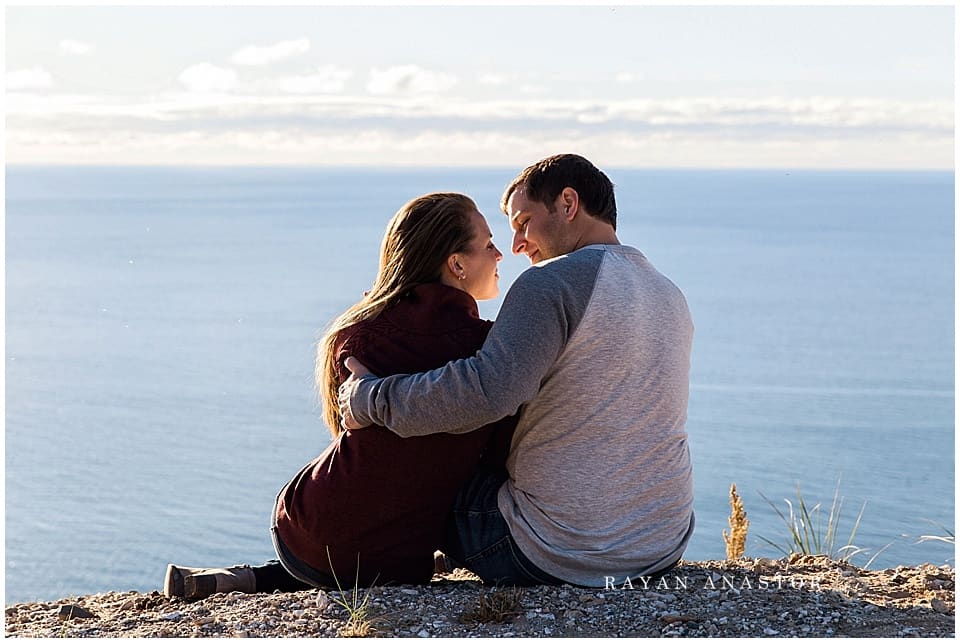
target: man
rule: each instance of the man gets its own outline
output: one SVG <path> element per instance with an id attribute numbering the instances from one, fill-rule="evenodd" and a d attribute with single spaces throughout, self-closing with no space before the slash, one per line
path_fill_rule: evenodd
<path id="1" fill-rule="evenodd" d="M 507 188 L 500 204 L 514 231 L 512 252 L 527 254 L 532 264 L 509 289 L 493 328 L 478 355 L 426 373 L 377 379 L 352 357 L 346 363 L 355 374 L 341 386 L 340 399 L 347 429 L 380 424 L 402 436 L 466 432 L 520 410 L 506 471 L 479 471 L 461 492 L 455 505 L 448 555 L 489 582 L 523 585 L 568 583 L 603 588 L 610 580 L 663 573 L 678 561 L 694 529 L 692 471 L 685 429 L 693 325 L 683 294 L 636 249 L 620 244 L 616 234 L 616 207 L 612 182 L 581 156 L 567 154 L 550 157 L 525 169 Z"/>

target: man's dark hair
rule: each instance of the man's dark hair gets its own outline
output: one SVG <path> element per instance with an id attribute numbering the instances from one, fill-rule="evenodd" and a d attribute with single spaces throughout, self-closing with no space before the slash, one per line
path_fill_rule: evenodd
<path id="1" fill-rule="evenodd" d="M 524 188 L 529 199 L 546 205 L 551 212 L 554 210 L 554 202 L 565 187 L 573 188 L 578 193 L 580 201 L 586 211 L 594 217 L 609 223 L 616 229 L 616 205 L 613 185 L 609 178 L 589 161 L 581 156 L 573 154 L 560 154 L 542 160 L 526 168 L 514 179 L 506 189 L 501 200 L 501 210 L 508 214 L 507 203 L 512 194 L 520 188 Z"/>

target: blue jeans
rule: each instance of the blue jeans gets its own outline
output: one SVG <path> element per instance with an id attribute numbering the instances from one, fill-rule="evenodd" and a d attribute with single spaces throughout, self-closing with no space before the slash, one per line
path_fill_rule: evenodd
<path id="1" fill-rule="evenodd" d="M 479 576 L 486 584 L 523 586 L 538 585 L 560 585 L 566 582 L 541 570 L 522 553 L 511 535 L 507 524 L 498 507 L 497 498 L 499 489 L 508 478 L 506 471 L 501 469 L 480 468 L 460 491 L 455 501 L 443 551 L 456 562 Z"/>

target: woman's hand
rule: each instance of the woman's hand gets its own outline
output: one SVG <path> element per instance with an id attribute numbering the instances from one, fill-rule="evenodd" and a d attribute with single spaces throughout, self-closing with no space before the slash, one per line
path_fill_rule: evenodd
<path id="1" fill-rule="evenodd" d="M 362 378 L 367 375 L 372 375 L 371 371 L 357 359 L 351 356 L 344 361 L 344 365 L 352 374 L 340 386 L 338 390 L 338 403 L 341 416 L 341 426 L 346 430 L 357 430 L 366 426 L 358 423 L 351 412 L 350 403 L 350 399 Z"/>

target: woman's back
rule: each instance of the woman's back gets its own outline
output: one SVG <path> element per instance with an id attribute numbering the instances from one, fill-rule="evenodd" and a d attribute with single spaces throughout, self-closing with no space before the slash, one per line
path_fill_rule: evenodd
<path id="1" fill-rule="evenodd" d="M 315 568 L 352 583 L 357 577 L 358 555 L 360 584 L 428 582 L 433 572 L 433 551 L 442 545 L 448 512 L 461 485 L 469 478 L 487 449 L 486 459 L 504 462 L 515 420 L 510 418 L 463 435 L 440 434 L 419 438 L 401 438 L 381 426 L 341 434 L 322 455 L 301 470 L 279 494 L 276 516 L 278 535 L 292 553 Z M 352 354 L 378 375 L 421 372 L 476 353 L 493 323 L 479 318 L 475 300 L 465 292 L 439 283 L 421 285 L 373 319 L 363 321 L 340 332 L 337 337 L 337 360 L 341 381 L 349 375 L 341 361 Z"/>

